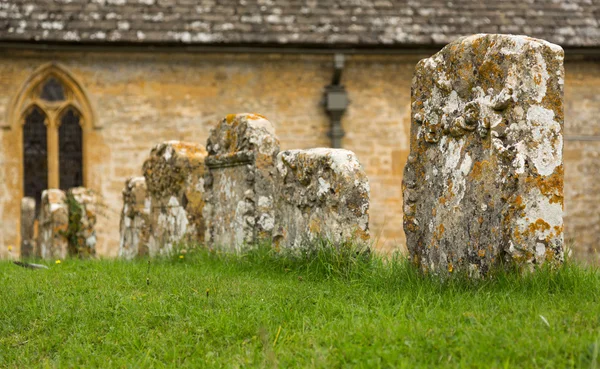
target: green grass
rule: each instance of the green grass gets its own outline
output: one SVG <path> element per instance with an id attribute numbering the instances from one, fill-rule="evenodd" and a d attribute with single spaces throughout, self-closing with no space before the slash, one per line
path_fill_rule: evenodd
<path id="1" fill-rule="evenodd" d="M 382 368 L 447 367 L 538 368 L 597 367 L 600 359 L 600 272 L 570 264 L 557 271 L 542 270 L 532 275 L 499 274 L 493 280 L 469 281 L 459 278 L 444 282 L 420 275 L 405 260 L 397 259 L 385 262 L 377 258 L 355 257 L 349 252 L 337 256 L 325 252 L 316 257 L 292 260 L 278 258 L 268 251 L 261 249 L 241 256 L 222 256 L 204 250 L 169 259 L 131 262 L 66 260 L 59 264 L 50 263 L 50 270 L 26 270 L 5 261 L 0 263 L 0 367 L 15 368 L 40 367 L 193 367 L 259 367 Z"/>

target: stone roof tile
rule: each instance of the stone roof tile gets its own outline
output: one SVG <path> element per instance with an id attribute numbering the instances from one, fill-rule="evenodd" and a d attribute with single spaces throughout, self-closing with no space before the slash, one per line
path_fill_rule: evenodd
<path id="1" fill-rule="evenodd" d="M 71 43 L 92 43 L 211 44 L 257 44 L 269 45 L 286 44 L 320 46 L 382 46 L 428 45 L 435 46 L 448 43 L 460 36 L 476 33 L 503 33 L 526 34 L 570 47 L 600 47 L 600 2 L 589 0 L 509 0 L 497 1 L 459 0 L 431 0 L 426 3 L 414 0 L 158 0 L 4 0 L 0 4 L 0 41 Z"/>

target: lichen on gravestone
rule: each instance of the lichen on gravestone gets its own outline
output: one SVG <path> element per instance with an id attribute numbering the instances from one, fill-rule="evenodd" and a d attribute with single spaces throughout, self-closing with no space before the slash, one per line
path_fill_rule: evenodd
<path id="1" fill-rule="evenodd" d="M 277 168 L 276 225 L 273 240 L 275 247 L 280 250 L 310 250 L 317 241 L 324 239 L 334 246 L 346 245 L 365 246 L 369 238 L 369 181 L 354 152 L 341 149 L 316 148 L 307 150 L 288 150 L 280 152 L 277 156 Z"/>
<path id="2" fill-rule="evenodd" d="M 36 244 L 35 238 L 36 202 L 34 198 L 30 197 L 24 197 L 21 201 L 21 220 L 20 224 L 21 230 L 21 257 L 26 258 L 34 256 Z"/>
<path id="3" fill-rule="evenodd" d="M 411 149 L 403 179 L 404 225 L 410 257 L 424 271 L 445 274 L 459 272 L 482 276 L 501 264 L 517 265 L 528 269 L 546 263 L 557 265 L 563 262 L 563 166 L 562 159 L 564 52 L 559 46 L 544 41 L 523 36 L 478 34 L 456 40 L 431 57 L 420 61 L 416 67 L 412 87 Z"/>
<path id="4" fill-rule="evenodd" d="M 143 256 L 148 254 L 148 243 L 151 231 L 149 219 L 151 210 L 151 200 L 147 195 L 147 189 L 144 177 L 135 177 L 127 179 L 123 193 L 123 208 L 121 213 L 120 228 L 120 236 L 119 257 L 127 259 L 132 259 L 138 256 Z"/>
<path id="5" fill-rule="evenodd" d="M 252 244 L 263 241 L 270 241 L 274 225 L 275 158 L 279 150 L 279 141 L 270 122 L 260 114 L 230 114 L 211 130 L 206 146 L 208 154 L 206 161 L 207 170 L 205 178 L 205 205 L 204 216 L 206 220 L 205 242 L 213 247 L 230 251 L 238 251 L 246 244 Z"/>
<path id="6" fill-rule="evenodd" d="M 46 259 L 50 259 L 54 258 L 63 259 L 68 255 L 68 240 L 64 233 L 68 230 L 69 220 L 69 210 L 66 201 L 66 193 L 57 189 L 49 189 L 42 192 L 42 197 L 39 220 L 39 232 L 37 245 L 36 256 Z"/>
<path id="7" fill-rule="evenodd" d="M 151 257 L 160 254 L 168 254 L 173 251 L 173 246 L 180 242 L 193 243 L 202 243 L 204 234 L 204 220 L 203 215 L 204 201 L 203 197 L 204 187 L 204 161 L 206 154 L 205 148 L 198 144 L 176 141 L 168 141 L 157 145 L 152 149 L 150 156 L 143 165 L 143 169 L 147 190 L 151 205 L 150 220 L 150 234 L 148 238 L 148 252 Z"/>

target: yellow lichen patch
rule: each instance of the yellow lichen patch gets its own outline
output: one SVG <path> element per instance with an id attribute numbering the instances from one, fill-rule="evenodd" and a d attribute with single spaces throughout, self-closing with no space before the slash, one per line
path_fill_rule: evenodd
<path id="1" fill-rule="evenodd" d="M 225 119 L 228 124 L 230 124 L 235 120 L 237 115 L 235 114 L 228 114 Z"/>
<path id="2" fill-rule="evenodd" d="M 448 272 L 452 273 L 454 269 L 453 265 L 454 264 L 450 263 L 448 265 Z"/>

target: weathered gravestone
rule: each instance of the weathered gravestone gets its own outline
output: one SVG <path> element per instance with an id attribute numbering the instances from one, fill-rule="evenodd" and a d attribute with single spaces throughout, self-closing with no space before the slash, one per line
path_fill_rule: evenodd
<path id="1" fill-rule="evenodd" d="M 545 263 L 558 264 L 563 261 L 563 170 L 562 157 L 563 137 L 563 50 L 558 46 L 544 41 L 522 36 L 480 34 L 458 39 L 433 56 L 418 63 L 413 80 L 412 98 L 411 151 L 405 170 L 403 183 L 404 205 L 404 227 L 411 258 L 425 271 L 442 273 L 464 271 L 474 275 L 484 275 L 502 261 L 528 266 Z"/>
<path id="2" fill-rule="evenodd" d="M 46 259 L 54 258 L 63 259 L 68 255 L 68 241 L 66 234 L 69 223 L 69 210 L 66 201 L 66 195 L 63 191 L 56 189 L 43 190 L 39 221 L 39 234 L 37 256 Z"/>
<path id="3" fill-rule="evenodd" d="M 21 230 L 21 257 L 25 258 L 34 256 L 35 246 L 35 234 L 36 202 L 34 198 L 28 197 L 24 197 L 21 201 L 21 220 L 20 224 Z"/>
<path id="4" fill-rule="evenodd" d="M 137 256 L 148 255 L 148 242 L 150 234 L 149 219 L 151 208 L 151 202 L 147 194 L 146 182 L 144 177 L 134 177 L 127 180 L 123 192 L 123 208 L 121 213 L 120 230 L 120 240 L 119 257 L 127 259 L 131 259 Z"/>
<path id="5" fill-rule="evenodd" d="M 276 229 L 273 236 L 275 246 L 280 249 L 307 249 L 315 244 L 315 240 L 322 239 L 337 245 L 345 243 L 365 243 L 369 238 L 368 224 L 369 220 L 369 185 L 368 178 L 353 152 L 341 149 L 316 148 L 308 150 L 289 150 L 281 152 L 277 155 L 277 164 Z"/>
<path id="6" fill-rule="evenodd" d="M 275 135 L 273 126 L 265 117 L 255 114 L 232 114 L 223 119 L 211 132 L 207 142 L 208 155 L 205 162 L 208 168 L 205 181 L 206 195 L 205 213 L 206 223 L 206 242 L 215 247 L 230 251 L 240 250 L 243 245 L 271 239 L 274 224 L 275 158 L 279 150 L 279 141 Z"/>
<path id="7" fill-rule="evenodd" d="M 95 248 L 97 241 L 95 226 L 97 221 L 97 215 L 99 204 L 98 198 L 93 190 L 83 187 L 76 187 L 68 190 L 67 197 L 67 205 L 69 209 L 69 243 L 70 248 L 69 252 L 71 255 L 88 256 L 95 255 Z"/>
<path id="8" fill-rule="evenodd" d="M 174 245 L 180 242 L 203 242 L 204 228 L 204 221 L 202 213 L 204 205 L 203 195 L 204 189 L 204 161 L 206 154 L 205 148 L 197 144 L 175 141 L 169 141 L 156 145 L 152 150 L 149 159 L 144 163 L 143 168 L 148 194 L 151 203 L 150 226 L 151 233 L 148 240 L 148 252 L 150 256 L 170 253 Z"/>

